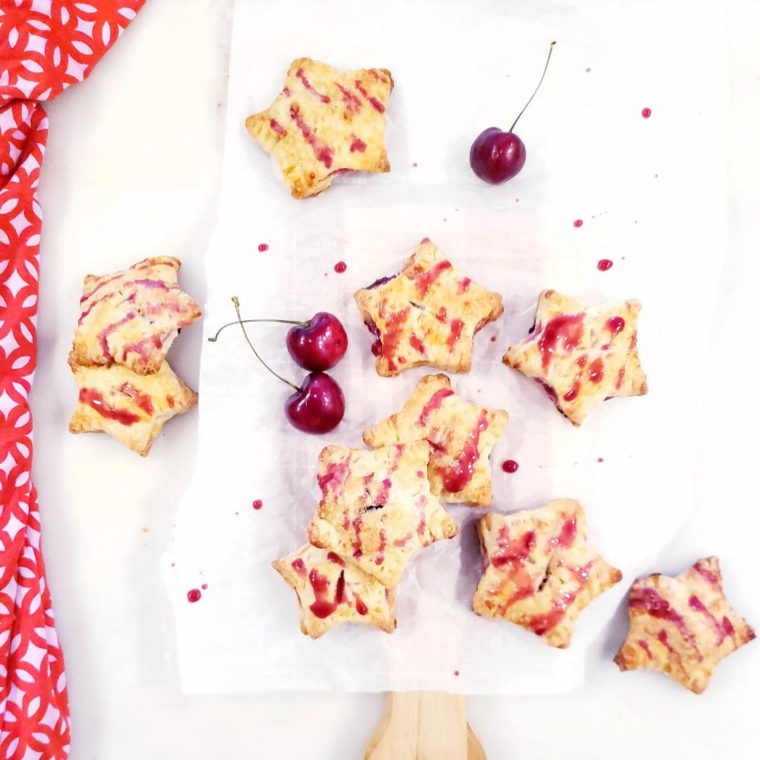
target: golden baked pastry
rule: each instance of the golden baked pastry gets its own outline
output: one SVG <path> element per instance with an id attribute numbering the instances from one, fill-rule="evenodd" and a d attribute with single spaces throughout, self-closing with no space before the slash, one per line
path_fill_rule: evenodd
<path id="1" fill-rule="evenodd" d="M 724 594 L 718 558 L 714 556 L 699 560 L 675 578 L 659 574 L 636 580 L 631 588 L 628 601 L 630 629 L 627 637 L 614 659 L 622 671 L 641 668 L 665 673 L 693 692 L 700 693 L 705 690 L 716 667 L 722 659 L 756 637 L 753 629 L 728 603 Z"/>
<path id="2" fill-rule="evenodd" d="M 95 366 L 72 366 L 79 390 L 78 403 L 69 424 L 70 433 L 105 432 L 142 456 L 146 456 L 165 422 L 176 415 L 185 413 L 195 405 L 197 396 L 171 369 L 165 361 L 156 373 L 148 375 L 137 374 L 124 367 L 114 364 L 109 367 Z"/>
<path id="3" fill-rule="evenodd" d="M 159 370 L 173 341 L 181 328 L 190 324 L 201 316 L 200 306 L 179 288 L 177 277 L 181 262 L 174 257 L 154 257 L 143 260 L 125 271 L 103 276 L 88 275 L 84 281 L 83 295 L 80 301 L 80 314 L 69 359 L 70 365 L 103 365 L 120 364 L 140 374 L 154 373 Z"/>
<path id="4" fill-rule="evenodd" d="M 438 540 L 455 536 L 459 530 L 457 524 L 445 511 L 432 493 L 426 476 L 431 447 L 425 440 L 410 443 L 383 447 L 373 450 L 353 449 L 337 446 L 327 446 L 320 454 L 318 481 L 322 496 L 317 513 L 309 526 L 308 536 L 311 543 L 351 560 L 363 570 L 389 587 L 397 585 L 411 557 L 417 550 Z"/>
<path id="5" fill-rule="evenodd" d="M 371 624 L 389 633 L 395 631 L 396 623 L 394 611 L 394 592 L 351 562 L 347 562 L 333 552 L 307 544 L 291 554 L 273 563 L 274 568 L 296 592 L 300 610 L 302 632 L 315 640 L 339 624 L 348 622 Z"/>
<path id="6" fill-rule="evenodd" d="M 432 449 L 427 472 L 433 494 L 445 502 L 464 503 L 476 506 L 487 506 L 493 500 L 489 458 L 492 450 L 505 428 L 508 416 L 506 411 L 485 409 L 466 401 L 454 393 L 447 375 L 439 374 L 423 377 L 402 410 L 363 432 L 365 444 L 376 447 L 427 439 Z"/>
<path id="7" fill-rule="evenodd" d="M 581 505 L 572 499 L 553 500 L 541 508 L 508 515 L 491 513 L 480 519 L 478 529 L 485 568 L 473 600 L 473 610 L 480 615 L 507 620 L 523 627 L 541 637 L 552 647 L 568 648 L 578 614 L 597 596 L 621 580 L 622 573 L 610 565 L 587 545 L 585 517 Z"/>
<path id="8" fill-rule="evenodd" d="M 540 383 L 560 411 L 575 425 L 580 425 L 592 410 L 610 397 L 644 395 L 647 391 L 646 377 L 641 368 L 637 348 L 637 321 L 641 304 L 633 299 L 614 306 L 588 307 L 553 290 L 545 290 L 540 294 L 531 336 L 508 349 L 503 358 L 504 363 Z"/>
<path id="9" fill-rule="evenodd" d="M 371 349 L 376 358 L 376 369 L 379 375 L 392 376 L 416 365 L 429 365 L 455 372 L 468 372 L 471 366 L 473 337 L 480 328 L 500 315 L 503 309 L 501 296 L 485 289 L 460 272 L 429 239 L 425 238 L 397 275 L 380 279 L 354 295 L 368 329 L 377 337 Z"/>
<path id="10" fill-rule="evenodd" d="M 316 195 L 329 187 L 336 176 L 357 171 L 372 172 L 388 172 L 390 168 L 384 144 L 385 113 L 393 82 L 388 69 L 339 70 L 309 58 L 300 58 L 293 61 L 288 71 L 283 89 L 268 109 L 246 118 L 246 128 L 263 149 L 273 155 L 293 196 L 300 199 Z"/>

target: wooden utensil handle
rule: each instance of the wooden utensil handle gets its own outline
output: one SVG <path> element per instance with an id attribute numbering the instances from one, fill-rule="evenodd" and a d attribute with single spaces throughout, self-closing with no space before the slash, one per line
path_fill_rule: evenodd
<path id="1" fill-rule="evenodd" d="M 390 692 L 386 712 L 368 744 L 364 754 L 364 760 L 487 760 L 482 746 L 467 722 L 466 715 L 466 702 L 464 696 L 438 692 Z"/>

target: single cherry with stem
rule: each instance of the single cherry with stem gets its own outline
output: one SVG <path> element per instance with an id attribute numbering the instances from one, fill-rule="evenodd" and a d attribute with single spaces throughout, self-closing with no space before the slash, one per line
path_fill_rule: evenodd
<path id="1" fill-rule="evenodd" d="M 523 141 L 513 131 L 518 121 L 537 93 L 544 79 L 555 44 L 554 40 L 550 45 L 544 69 L 537 86 L 525 105 L 515 119 L 509 131 L 505 132 L 497 127 L 490 127 L 480 133 L 471 146 L 470 155 L 470 165 L 475 174 L 481 179 L 492 184 L 500 184 L 516 176 L 524 166 L 527 153 Z"/>
<path id="2" fill-rule="evenodd" d="M 276 323 L 293 325 L 286 335 L 286 345 L 291 356 L 298 365 L 311 371 L 323 371 L 334 367 L 346 353 L 348 341 L 344 327 L 336 316 L 327 312 L 319 312 L 306 321 L 274 319 L 252 319 L 240 320 L 244 323 Z M 209 341 L 215 342 L 222 330 L 239 323 L 235 321 L 222 326 Z"/>
<path id="3" fill-rule="evenodd" d="M 304 432 L 318 434 L 330 432 L 342 421 L 345 411 L 345 400 L 341 388 L 333 378 L 321 371 L 312 371 L 304 379 L 300 387 L 286 379 L 273 370 L 262 358 L 249 338 L 240 314 L 240 306 L 238 297 L 233 297 L 232 301 L 237 315 L 237 322 L 240 326 L 246 341 L 258 360 L 271 374 L 294 390 L 285 403 L 285 414 L 291 425 Z"/>

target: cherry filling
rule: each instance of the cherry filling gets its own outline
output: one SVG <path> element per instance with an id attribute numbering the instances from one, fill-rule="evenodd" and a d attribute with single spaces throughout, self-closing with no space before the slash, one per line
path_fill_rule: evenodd
<path id="1" fill-rule="evenodd" d="M 391 275 L 382 277 L 377 279 L 364 289 L 372 290 L 394 279 L 400 275 L 398 273 Z"/>
<path id="2" fill-rule="evenodd" d="M 374 356 L 379 357 L 382 353 L 382 340 L 381 335 L 376 323 L 370 317 L 366 317 L 364 323 L 368 330 L 376 339 L 371 346 L 371 351 Z"/>

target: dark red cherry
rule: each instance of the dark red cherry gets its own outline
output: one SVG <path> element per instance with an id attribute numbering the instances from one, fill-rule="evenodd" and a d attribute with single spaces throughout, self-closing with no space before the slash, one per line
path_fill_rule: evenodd
<path id="1" fill-rule="evenodd" d="M 305 377 L 301 387 L 289 396 L 285 404 L 285 412 L 290 423 L 301 431 L 314 434 L 323 434 L 331 431 L 342 421 L 345 411 L 345 400 L 341 388 L 333 378 L 322 372 L 311 372 Z"/>
<path id="2" fill-rule="evenodd" d="M 322 371 L 332 368 L 342 359 L 346 352 L 348 344 L 348 340 L 344 327 L 338 318 L 332 314 L 325 312 L 319 312 L 306 322 L 292 327 L 288 332 L 286 338 L 286 345 L 291 356 L 296 363 L 307 370 Z"/>
<path id="3" fill-rule="evenodd" d="M 245 339 L 256 358 L 267 370 L 279 380 L 292 388 L 294 393 L 289 396 L 285 405 L 285 411 L 288 421 L 299 430 L 310 433 L 325 433 L 334 429 L 343 418 L 345 411 L 345 400 L 340 386 L 328 375 L 320 371 L 314 371 L 305 377 L 300 387 L 296 385 L 277 373 L 265 362 L 256 349 L 245 328 L 245 322 L 276 321 L 282 322 L 284 320 L 242 320 L 240 313 L 240 304 L 236 296 L 232 299 L 238 322 L 230 324 L 239 324 Z M 316 314 L 314 320 L 321 316 L 328 317 L 338 325 L 345 341 L 345 332 L 337 319 L 330 314 Z M 221 331 L 230 325 L 226 325 L 208 340 L 215 343 Z M 303 329 L 307 329 L 308 323 L 295 323 Z M 346 351 L 343 347 L 340 356 Z"/>
<path id="4" fill-rule="evenodd" d="M 526 158 L 526 148 L 521 138 L 512 132 L 504 132 L 496 127 L 489 127 L 476 138 L 472 145 L 470 153 L 470 165 L 476 175 L 481 179 L 492 184 L 500 184 L 510 179 L 518 174 L 524 166 Z"/>
<path id="5" fill-rule="evenodd" d="M 535 96 L 543 81 L 547 70 L 555 42 L 551 42 L 543 73 L 533 93 L 508 130 L 504 131 L 496 127 L 490 127 L 479 134 L 472 144 L 469 159 L 472 170 L 479 178 L 492 184 L 500 184 L 516 176 L 523 168 L 527 155 L 525 145 L 519 136 L 513 132 L 518 121 Z"/>

